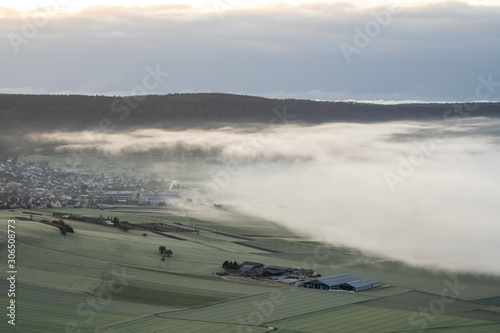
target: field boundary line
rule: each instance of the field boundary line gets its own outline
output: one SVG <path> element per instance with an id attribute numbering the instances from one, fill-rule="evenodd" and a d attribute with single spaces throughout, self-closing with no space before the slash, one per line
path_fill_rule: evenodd
<path id="1" fill-rule="evenodd" d="M 154 317 L 163 319 L 178 320 L 192 322 L 201 322 L 206 323 L 219 324 L 235 326 L 240 326 L 257 327 L 264 328 L 268 329 L 268 326 L 260 325 L 249 325 L 237 324 L 233 323 L 221 322 L 205 320 L 188 319 L 184 318 L 176 318 L 164 317 L 157 315 L 159 314 L 154 314 Z"/>
<path id="2" fill-rule="evenodd" d="M 101 325 L 94 328 L 93 331 L 94 332 L 98 333 L 105 332 L 109 329 L 112 329 L 113 326 L 115 326 L 127 323 L 136 321 L 142 319 L 152 317 L 154 317 L 154 313 L 150 313 L 152 314 L 148 314 L 137 317 L 131 318 L 133 319 L 128 319 L 111 323 Z"/>
<path id="3" fill-rule="evenodd" d="M 255 297 L 258 296 L 263 295 L 277 291 L 277 290 L 272 290 L 274 291 L 270 291 L 251 295 L 240 297 L 242 298 L 231 299 L 217 303 L 201 306 L 170 311 L 157 313 L 154 315 L 160 318 L 171 319 L 183 319 L 181 318 L 177 318 L 161 316 L 164 314 L 167 314 L 185 311 L 197 310 L 207 308 L 213 306 L 221 305 L 232 302 L 243 300 L 247 298 Z M 279 290 L 290 289 L 286 287 L 283 287 L 285 288 L 277 289 Z M 219 323 L 225 323 L 223 322 L 216 322 Z M 192 321 L 196 321 L 198 320 L 194 320 Z"/>

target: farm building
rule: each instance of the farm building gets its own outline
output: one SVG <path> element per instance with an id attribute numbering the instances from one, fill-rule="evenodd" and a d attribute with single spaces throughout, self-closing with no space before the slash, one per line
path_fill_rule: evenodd
<path id="1" fill-rule="evenodd" d="M 340 286 L 349 282 L 358 280 L 360 279 L 349 274 L 343 274 L 339 275 L 326 277 L 306 282 L 302 285 L 306 288 L 323 289 L 329 290 L 332 289 L 339 289 Z"/>
<path id="2" fill-rule="evenodd" d="M 247 271 L 249 271 L 253 269 L 255 267 L 252 265 L 244 265 L 245 266 L 241 266 L 239 269 L 244 272 Z"/>
<path id="3" fill-rule="evenodd" d="M 264 264 L 255 262 L 245 261 L 238 265 L 238 269 L 239 273 L 248 276 L 261 276 L 269 278 L 273 278 L 286 276 L 290 275 L 313 276 L 320 276 L 318 273 L 311 269 L 300 269 L 289 267 L 279 266 L 273 265 L 265 266 Z M 222 267 L 226 268 L 223 263 Z"/>
<path id="4" fill-rule="evenodd" d="M 255 267 L 260 268 L 264 267 L 264 264 L 260 263 L 246 261 L 242 262 L 239 266 L 240 268 L 244 266 L 249 265 L 253 267 L 251 268 Z"/>
<path id="5" fill-rule="evenodd" d="M 238 269 L 246 276 L 258 276 L 262 275 L 263 269 L 262 267 L 258 267 L 251 265 L 246 265 L 242 266 Z"/>
<path id="6" fill-rule="evenodd" d="M 353 291 L 357 292 L 371 289 L 382 285 L 380 281 L 376 279 L 361 280 L 358 278 L 349 274 L 343 274 L 329 277 L 321 278 L 303 283 L 304 288 L 310 288 L 328 290 L 337 290 L 337 289 Z"/>
<path id="7" fill-rule="evenodd" d="M 287 267 L 272 265 L 266 266 L 267 269 L 277 270 L 281 270 L 287 273 L 291 273 L 297 270 L 296 268 Z"/>
<path id="8" fill-rule="evenodd" d="M 281 269 L 271 269 L 266 267 L 263 272 L 262 275 L 262 276 L 266 277 L 277 276 L 281 276 L 286 274 L 286 271 Z"/>
<path id="9" fill-rule="evenodd" d="M 311 269 L 298 269 L 293 272 L 293 274 L 295 274 L 305 276 L 314 276 L 312 277 L 321 276 L 317 272 Z"/>
<path id="10" fill-rule="evenodd" d="M 289 274 L 296 270 L 295 268 L 286 267 L 271 265 L 267 266 L 266 266 L 262 274 L 265 277 L 275 276 L 279 276 Z"/>
<path id="11" fill-rule="evenodd" d="M 353 291 L 357 292 L 360 291 L 368 290 L 376 287 L 380 287 L 381 286 L 381 282 L 379 280 L 375 279 L 366 279 L 368 280 L 363 280 L 351 281 L 344 284 L 340 286 L 341 289 Z"/>
<path id="12" fill-rule="evenodd" d="M 381 281 L 372 278 L 372 279 L 365 280 L 369 282 L 370 282 L 371 286 L 371 288 L 381 287 L 382 285 Z"/>

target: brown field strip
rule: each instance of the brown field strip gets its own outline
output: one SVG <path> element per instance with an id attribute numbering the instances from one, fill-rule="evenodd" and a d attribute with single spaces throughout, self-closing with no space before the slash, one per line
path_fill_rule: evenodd
<path id="1" fill-rule="evenodd" d="M 274 250 L 273 250 L 259 246 L 255 245 L 249 244 L 249 242 L 234 242 L 232 243 L 236 244 L 252 248 L 263 251 L 271 253 L 282 253 L 282 252 Z"/>

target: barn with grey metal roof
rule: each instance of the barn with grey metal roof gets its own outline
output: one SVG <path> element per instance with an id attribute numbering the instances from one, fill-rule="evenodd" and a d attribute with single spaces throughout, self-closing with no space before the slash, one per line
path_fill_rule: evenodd
<path id="1" fill-rule="evenodd" d="M 365 280 L 359 280 L 355 281 L 351 281 L 344 284 L 339 287 L 342 289 L 356 291 L 361 291 L 371 289 L 371 284 Z"/>
<path id="2" fill-rule="evenodd" d="M 376 279 L 371 279 L 361 280 L 357 277 L 349 274 L 343 274 L 339 275 L 321 278 L 315 280 L 304 282 L 303 285 L 306 288 L 310 288 L 326 290 L 334 290 L 339 289 L 353 291 L 357 292 L 371 289 L 382 285 L 380 281 Z"/>
<path id="3" fill-rule="evenodd" d="M 341 289 L 353 291 L 357 292 L 371 289 L 376 287 L 380 287 L 381 286 L 381 282 L 379 280 L 375 279 L 365 279 L 367 280 L 363 280 L 351 281 L 346 283 L 340 286 Z"/>
<path id="4" fill-rule="evenodd" d="M 339 286 L 348 282 L 353 281 L 359 280 L 359 278 L 348 274 L 342 274 L 340 275 L 326 277 L 306 282 L 302 285 L 306 288 L 323 289 L 339 289 Z"/>

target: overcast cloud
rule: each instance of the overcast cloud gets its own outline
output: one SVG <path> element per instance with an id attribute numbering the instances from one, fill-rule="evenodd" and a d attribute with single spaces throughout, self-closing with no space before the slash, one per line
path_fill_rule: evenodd
<path id="1" fill-rule="evenodd" d="M 473 6 L 458 2 L 408 5 L 394 10 L 390 17 L 380 14 L 390 8 L 386 5 L 366 8 L 347 2 L 318 2 L 295 6 L 282 4 L 258 8 L 243 8 L 219 12 L 205 11 L 186 5 L 135 7 L 92 7 L 76 13 L 61 13 L 50 17 L 46 23 L 40 18 L 37 31 L 23 34 L 22 29 L 27 23 L 16 10 L 0 8 L 0 61 L 0 93 L 17 93 L 133 94 L 135 86 L 141 86 L 148 66 L 170 73 L 168 78 L 148 93 L 196 92 L 226 92 L 265 96 L 339 100 L 388 100 L 461 101 L 474 94 L 480 76 L 486 77 L 491 74 L 494 82 L 500 82 L 500 6 Z M 368 46 L 360 39 L 355 43 L 356 27 L 364 31 L 367 27 L 372 30 Z M 500 88 L 484 99 L 500 101 Z M 12 47 L 13 33 L 24 38 L 16 47 Z M 347 44 L 359 50 L 348 52 L 344 52 Z M 376 22 L 373 12 L 379 13 L 382 24 Z"/>

